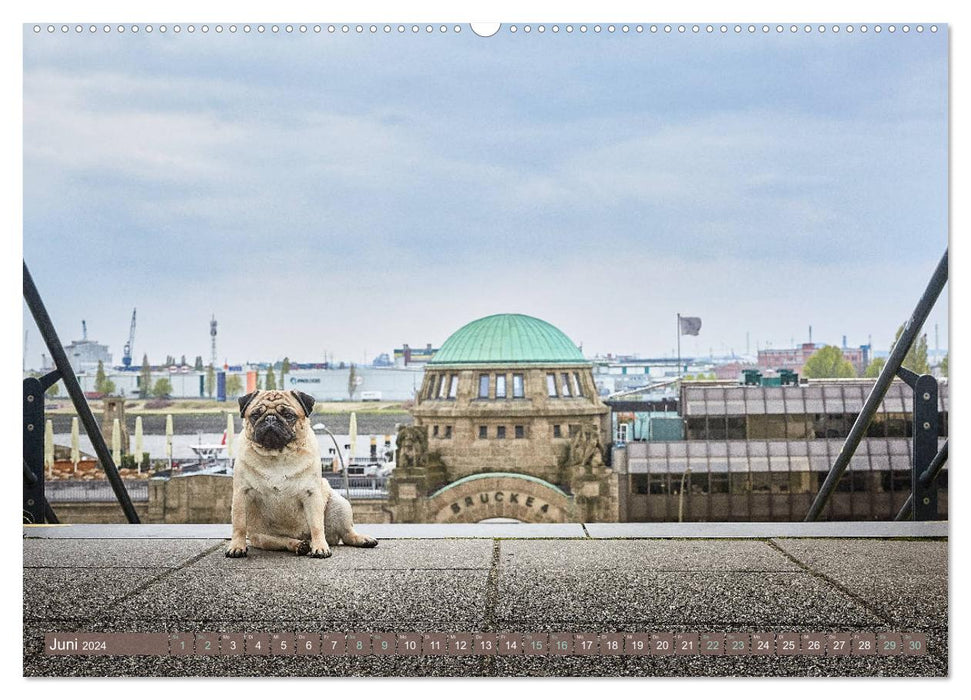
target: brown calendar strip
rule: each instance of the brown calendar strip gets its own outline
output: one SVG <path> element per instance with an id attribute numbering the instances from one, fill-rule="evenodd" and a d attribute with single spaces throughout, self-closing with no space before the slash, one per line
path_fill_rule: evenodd
<path id="1" fill-rule="evenodd" d="M 721 633 L 701 632 L 670 633 L 662 632 L 618 633 L 420 633 L 416 632 L 398 633 L 245 633 L 241 634 L 207 632 L 203 633 L 113 633 L 95 634 L 73 633 L 49 633 L 45 635 L 45 655 L 80 655 L 117 656 L 143 655 L 158 656 L 517 656 L 813 656 L 832 657 L 855 656 L 918 656 L 927 654 L 927 637 L 923 633 L 871 632 L 790 633 L 742 632 Z"/>

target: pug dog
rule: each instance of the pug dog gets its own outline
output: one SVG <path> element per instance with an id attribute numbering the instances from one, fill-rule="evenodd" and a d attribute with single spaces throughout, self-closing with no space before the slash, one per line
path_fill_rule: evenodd
<path id="1" fill-rule="evenodd" d="M 227 558 L 247 557 L 247 536 L 253 547 L 268 550 L 286 550 L 316 558 L 331 557 L 331 547 L 341 541 L 346 545 L 358 547 L 375 547 L 378 540 L 358 534 L 353 527 L 351 506 L 347 499 L 332 490 L 327 480 L 322 477 L 318 441 L 308 422 L 315 403 L 313 396 L 297 391 L 259 390 L 239 398 L 239 406 L 244 425 L 239 452 L 234 464 L 232 511 L 232 536 L 226 551 Z"/>

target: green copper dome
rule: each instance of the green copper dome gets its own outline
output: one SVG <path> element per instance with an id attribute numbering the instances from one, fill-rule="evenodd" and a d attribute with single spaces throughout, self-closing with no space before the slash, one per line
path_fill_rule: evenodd
<path id="1" fill-rule="evenodd" d="M 448 338 L 428 365 L 491 363 L 581 363 L 585 361 L 579 349 L 565 334 L 549 323 L 533 317 L 517 314 L 498 314 L 476 320 L 462 327 Z"/>

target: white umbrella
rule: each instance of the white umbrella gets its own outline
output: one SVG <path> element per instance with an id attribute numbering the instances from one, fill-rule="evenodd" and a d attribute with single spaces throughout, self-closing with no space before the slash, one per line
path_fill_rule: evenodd
<path id="1" fill-rule="evenodd" d="M 345 496 L 349 498 L 349 470 L 353 460 L 355 452 L 357 436 L 357 424 L 356 413 L 352 412 L 350 417 L 349 438 L 350 447 L 346 467 L 344 473 Z"/>
<path id="2" fill-rule="evenodd" d="M 112 430 L 112 458 L 117 468 L 121 460 L 121 432 L 119 419 L 115 418 L 113 421 Z"/>
<path id="3" fill-rule="evenodd" d="M 165 453 L 169 461 L 169 467 L 171 470 L 172 464 L 172 446 L 173 426 L 172 415 L 167 413 L 166 420 L 166 426 L 165 430 L 166 438 Z"/>
<path id="4" fill-rule="evenodd" d="M 73 466 L 73 471 L 76 473 L 78 463 L 80 460 L 79 433 L 79 425 L 77 417 L 73 417 L 71 427 L 71 459 Z"/>
<path id="5" fill-rule="evenodd" d="M 235 437 L 234 430 L 234 420 L 232 414 L 227 413 L 227 421 L 226 438 L 227 454 L 229 458 L 234 458 L 234 447 L 233 445 Z"/>
<path id="6" fill-rule="evenodd" d="M 54 453 L 54 439 L 53 424 L 52 420 L 47 420 L 45 425 L 44 442 L 44 465 L 50 475 L 53 475 Z"/>
<path id="7" fill-rule="evenodd" d="M 143 451 L 143 430 L 142 417 L 138 415 L 135 420 L 135 456 L 139 475 L 141 472 L 141 467 Z"/>

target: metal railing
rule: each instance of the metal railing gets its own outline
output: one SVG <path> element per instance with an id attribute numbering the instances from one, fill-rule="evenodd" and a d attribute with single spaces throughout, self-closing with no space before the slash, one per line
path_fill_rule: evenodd
<path id="1" fill-rule="evenodd" d="M 103 503 L 116 500 L 110 484 L 103 480 L 54 480 L 47 482 L 45 489 L 48 503 Z M 146 503 L 149 499 L 149 485 L 147 480 L 125 480 L 126 489 L 132 501 Z"/>
<path id="2" fill-rule="evenodd" d="M 140 521 L 101 432 L 27 267 L 24 261 L 23 268 L 23 296 L 54 363 L 54 370 L 40 378 L 26 378 L 23 382 L 24 410 L 23 416 L 24 424 L 23 456 L 24 462 L 24 521 L 32 523 L 57 522 L 56 517 L 45 496 L 43 439 L 44 431 L 44 393 L 59 380 L 63 382 L 117 499 L 129 523 L 136 524 Z"/>
<path id="3" fill-rule="evenodd" d="M 346 491 L 345 495 L 350 499 L 373 498 L 380 499 L 388 497 L 388 485 L 390 477 L 384 476 L 348 476 L 346 482 L 343 475 L 339 473 L 325 473 L 325 477 L 333 489 L 339 491 Z"/>
<path id="4" fill-rule="evenodd" d="M 946 249 L 914 311 L 904 326 L 903 330 L 854 424 L 804 520 L 808 522 L 817 520 L 836 488 L 875 415 L 894 378 L 899 377 L 910 386 L 914 393 L 913 426 L 912 496 L 910 500 L 909 517 L 914 520 L 927 520 L 935 518 L 937 513 L 937 490 L 934 481 L 947 457 L 946 442 L 939 453 L 937 447 L 939 421 L 937 380 L 932 375 L 919 375 L 901 366 L 948 279 L 948 253 Z M 907 517 L 904 513 L 905 505 L 896 519 Z M 930 468 L 937 462 L 936 471 Z"/>

